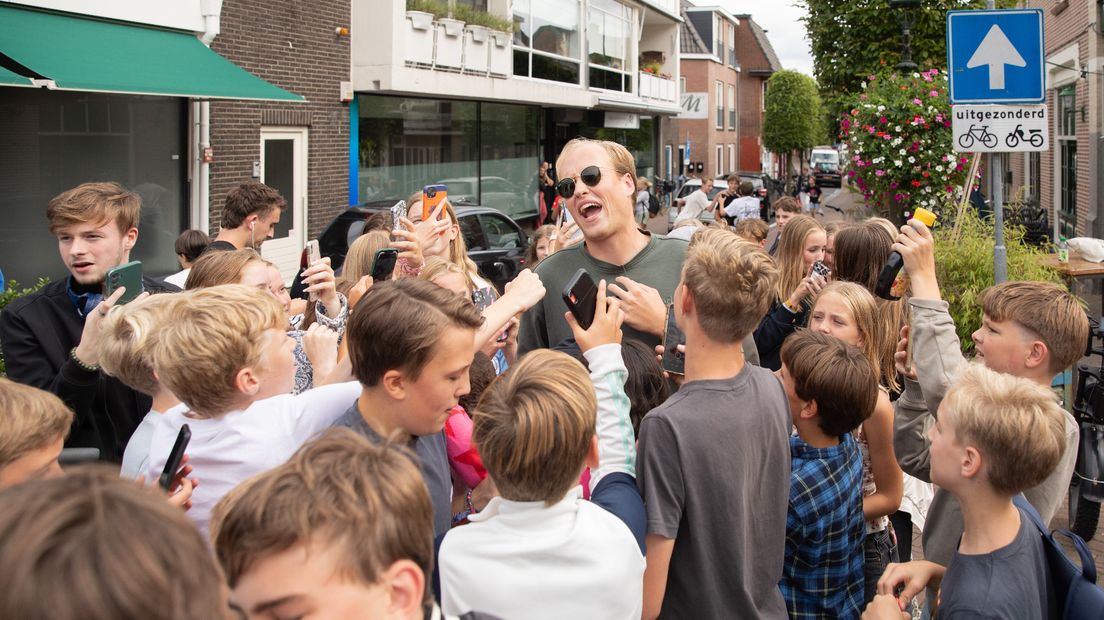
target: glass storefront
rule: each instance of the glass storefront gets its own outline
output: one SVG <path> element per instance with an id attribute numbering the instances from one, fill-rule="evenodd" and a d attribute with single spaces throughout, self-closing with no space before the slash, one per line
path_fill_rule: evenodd
<path id="1" fill-rule="evenodd" d="M 51 91 L 39 89 L 3 88 L 0 105 L 0 203 L 5 222 L 0 228 L 0 268 L 8 279 L 16 279 L 23 285 L 32 284 L 38 277 L 63 278 L 68 274 L 58 255 L 56 239 L 49 235 L 45 213 L 49 200 L 63 191 L 88 181 L 115 181 L 139 193 L 143 200 L 139 237 L 130 258 L 143 261 L 145 273 L 159 276 L 179 270 L 174 253 L 174 240 L 186 226 L 186 99 L 167 97 L 146 97 Z"/>
<path id="2" fill-rule="evenodd" d="M 637 177 L 645 177 L 653 181 L 658 172 L 656 161 L 656 122 L 654 117 L 639 116 L 639 129 L 627 129 L 606 127 L 606 112 L 599 110 L 590 110 L 580 115 L 576 111 L 550 110 L 550 120 L 555 132 L 554 146 L 556 155 L 566 142 L 575 137 L 582 137 L 612 141 L 624 145 L 634 157 Z"/>
<path id="3" fill-rule="evenodd" d="M 404 199 L 427 184 L 447 184 L 450 201 L 457 205 L 481 205 L 495 208 L 517 220 L 533 219 L 537 214 L 536 181 L 540 149 L 540 109 L 531 106 L 478 102 L 367 95 L 359 95 L 359 154 L 358 195 L 360 203 Z"/>

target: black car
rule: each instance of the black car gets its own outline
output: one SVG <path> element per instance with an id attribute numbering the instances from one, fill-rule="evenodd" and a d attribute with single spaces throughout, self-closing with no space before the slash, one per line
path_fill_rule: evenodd
<path id="1" fill-rule="evenodd" d="M 459 224 L 468 252 L 468 256 L 478 267 L 481 274 L 496 285 L 500 292 L 525 266 L 525 254 L 528 243 L 528 234 L 513 220 L 497 210 L 478 206 L 454 206 Z M 375 213 L 387 213 L 395 201 L 382 201 L 349 208 L 339 214 L 324 230 L 318 239 L 322 256 L 329 257 L 335 272 L 343 265 L 349 247 L 363 232 L 367 217 Z M 292 288 L 292 296 L 303 297 L 302 286 L 298 273 Z M 305 268 L 306 255 L 304 250 L 301 266 Z"/>

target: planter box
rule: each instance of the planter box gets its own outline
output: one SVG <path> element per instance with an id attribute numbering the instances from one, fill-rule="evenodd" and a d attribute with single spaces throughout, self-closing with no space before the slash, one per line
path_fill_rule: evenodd
<path id="1" fill-rule="evenodd" d="M 490 30 L 483 26 L 467 25 L 464 30 L 463 41 L 463 67 L 465 71 L 470 72 L 484 74 L 488 71 L 489 65 Z"/>
<path id="2" fill-rule="evenodd" d="M 503 76 L 508 76 L 512 74 L 513 67 L 512 46 L 512 34 L 506 32 L 490 30 L 489 57 L 489 70 L 492 75 Z"/>
<path id="3" fill-rule="evenodd" d="M 427 65 L 432 65 L 433 61 L 434 39 L 433 14 L 417 11 L 406 11 L 404 49 L 404 60 L 413 63 Z"/>
<path id="4" fill-rule="evenodd" d="M 446 18 L 440 18 L 436 23 L 436 43 L 434 61 L 436 67 L 458 70 L 462 68 L 464 21 Z"/>

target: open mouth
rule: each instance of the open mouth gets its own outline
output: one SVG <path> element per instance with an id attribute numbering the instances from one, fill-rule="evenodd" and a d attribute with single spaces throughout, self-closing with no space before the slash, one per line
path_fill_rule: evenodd
<path id="1" fill-rule="evenodd" d="M 82 272 L 89 270 L 94 264 L 94 263 L 86 261 L 80 261 L 72 263 L 73 269 Z"/>
<path id="2" fill-rule="evenodd" d="M 592 221 L 598 217 L 602 209 L 602 205 L 596 202 L 584 202 L 578 205 L 579 214 L 581 219 L 585 221 Z"/>

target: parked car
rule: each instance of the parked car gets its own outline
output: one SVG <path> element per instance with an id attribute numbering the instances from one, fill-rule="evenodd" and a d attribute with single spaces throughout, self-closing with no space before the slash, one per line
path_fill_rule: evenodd
<path id="1" fill-rule="evenodd" d="M 678 220 L 678 213 L 682 210 L 686 198 L 691 194 L 701 188 L 701 179 L 692 178 L 687 180 L 680 188 L 675 197 L 676 201 L 668 211 L 668 230 L 673 229 L 674 225 Z M 713 180 L 713 188 L 707 196 L 711 202 L 717 194 L 727 189 L 727 182 L 723 179 Z M 706 223 L 710 223 L 714 220 L 712 211 L 707 209 L 699 215 L 699 219 Z"/>
<path id="2" fill-rule="evenodd" d="M 478 181 L 481 187 L 477 187 L 477 177 L 464 177 L 444 179 L 436 182 L 448 186 L 449 201 L 455 206 L 472 205 L 478 204 L 485 207 L 496 209 L 513 219 L 522 221 L 536 218 L 538 214 L 535 193 L 531 195 L 524 189 L 502 177 L 494 176 L 481 176 Z M 477 191 L 481 191 L 481 198 Z"/>
<path id="3" fill-rule="evenodd" d="M 528 235 L 514 220 L 494 209 L 477 206 L 462 206 L 453 204 L 467 249 L 468 256 L 477 266 L 481 274 L 496 285 L 500 291 L 525 267 L 524 255 L 528 245 Z M 367 217 L 375 213 L 387 213 L 395 201 L 387 200 L 349 208 L 338 215 L 323 231 L 318 239 L 322 256 L 331 258 L 331 267 L 337 270 L 343 265 L 349 247 L 363 232 Z M 302 286 L 298 273 L 292 288 L 292 296 L 303 297 Z M 306 268 L 306 255 L 304 250 L 301 261 L 301 268 Z"/>
<path id="4" fill-rule="evenodd" d="M 841 187 L 840 153 L 835 149 L 828 147 L 816 147 L 812 151 L 810 162 L 810 171 L 818 186 L 825 187 Z"/>

